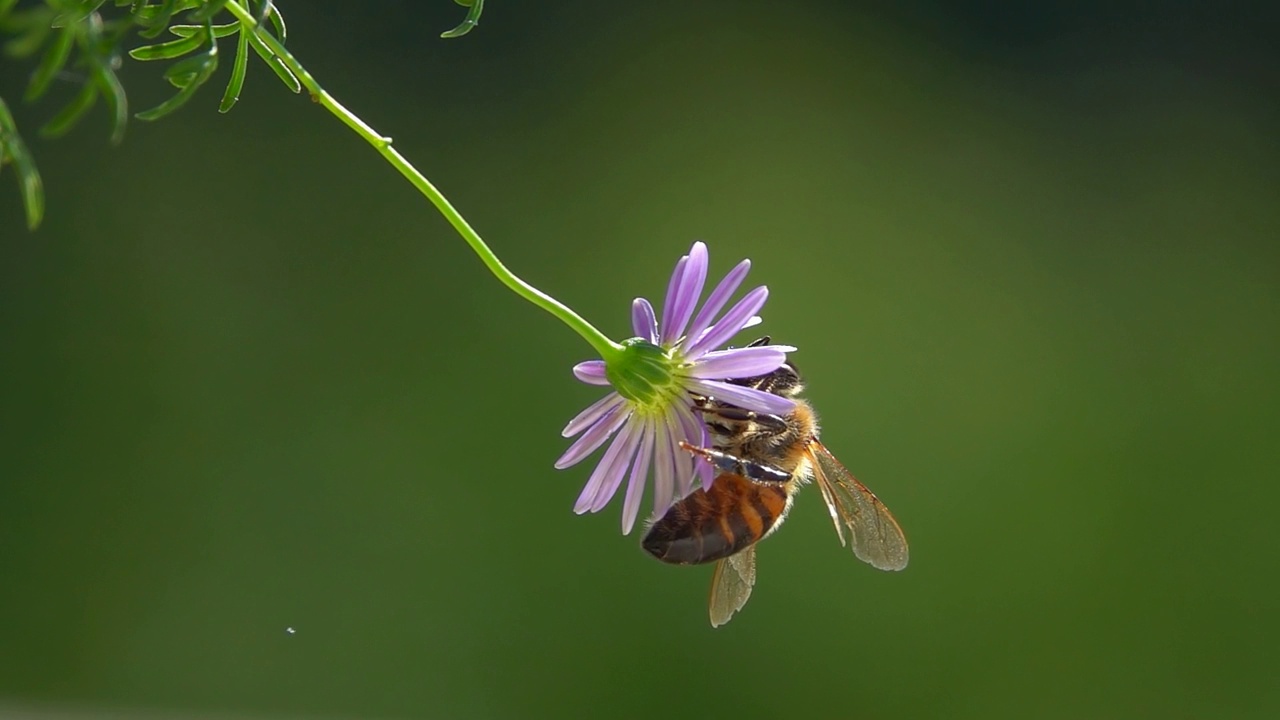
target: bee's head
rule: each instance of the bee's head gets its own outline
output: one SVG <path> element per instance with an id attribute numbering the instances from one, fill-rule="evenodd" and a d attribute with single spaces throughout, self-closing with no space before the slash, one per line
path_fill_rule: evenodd
<path id="1" fill-rule="evenodd" d="M 789 361 L 764 377 L 758 388 L 765 391 L 788 398 L 798 396 L 803 391 L 803 382 L 794 364 Z"/>
<path id="2" fill-rule="evenodd" d="M 797 396 L 803 389 L 803 382 L 795 365 L 789 360 L 781 366 L 768 374 L 747 378 L 736 379 L 728 381 L 734 384 L 745 386 L 789 398 Z M 747 347 L 755 347 L 769 344 L 772 340 L 768 335 L 751 342 Z"/>

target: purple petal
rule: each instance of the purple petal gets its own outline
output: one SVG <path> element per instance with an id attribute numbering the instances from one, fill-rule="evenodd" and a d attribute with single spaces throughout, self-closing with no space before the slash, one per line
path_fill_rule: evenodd
<path id="1" fill-rule="evenodd" d="M 702 482 L 702 489 L 709 492 L 713 485 L 717 474 L 715 469 L 711 463 L 705 458 L 698 455 L 695 459 L 695 468 Z"/>
<path id="2" fill-rule="evenodd" d="M 577 434 L 587 427 L 593 424 L 607 412 L 626 401 L 617 393 L 609 393 L 574 417 L 562 431 L 562 436 L 567 438 Z"/>
<path id="3" fill-rule="evenodd" d="M 659 340 L 657 332 L 657 323 L 654 311 L 650 303 L 644 298 L 637 298 L 633 302 L 632 315 L 633 330 L 636 336 L 656 344 Z"/>
<path id="4" fill-rule="evenodd" d="M 785 363 L 787 353 L 796 349 L 789 346 L 758 346 L 746 348 L 738 348 L 713 352 L 703 355 L 687 372 L 690 377 L 709 379 L 728 379 L 752 377 L 769 373 L 775 370 Z"/>
<path id="5" fill-rule="evenodd" d="M 696 360 L 708 351 L 719 347 L 743 329 L 747 320 L 761 309 L 768 295 L 768 287 L 760 286 L 748 293 L 719 321 L 704 335 L 690 347 L 685 350 L 686 360 Z"/>
<path id="6" fill-rule="evenodd" d="M 680 281 L 675 287 L 675 294 L 664 307 L 663 326 L 661 330 L 662 344 L 667 345 L 673 343 L 684 333 L 702 292 L 706 277 L 708 265 L 708 255 L 705 243 L 695 242 L 692 247 Z"/>
<path id="7" fill-rule="evenodd" d="M 636 419 L 623 429 L 615 443 L 623 445 L 616 461 L 613 471 L 606 475 L 590 504 L 590 512 L 598 512 L 606 506 L 616 493 L 631 466 L 638 446 L 644 433 L 645 423 Z"/>
<path id="8" fill-rule="evenodd" d="M 762 316 L 756 315 L 747 320 L 742 326 L 744 330 L 761 324 L 763 321 Z M 713 328 L 709 328 L 703 331 L 701 335 L 695 339 L 700 340 Z M 692 340 L 686 340 L 685 345 L 690 348 L 694 343 Z M 692 338 L 695 336 L 689 335 L 688 338 Z"/>
<path id="9" fill-rule="evenodd" d="M 634 463 L 625 496 L 622 514 L 622 529 L 624 534 L 629 534 L 634 525 L 645 486 L 654 446 L 654 430 L 652 422 L 645 422 L 643 426 L 641 443 Z"/>
<path id="10" fill-rule="evenodd" d="M 673 317 L 673 306 L 677 302 L 687 266 L 689 262 L 689 255 L 684 255 L 678 261 L 669 280 L 669 285 L 663 307 L 663 313 L 660 330 L 660 341 L 665 343 L 671 318 Z"/>
<path id="11" fill-rule="evenodd" d="M 671 436 L 670 428 L 665 424 L 658 424 L 655 428 L 656 447 L 653 455 L 654 475 L 654 490 L 653 495 L 654 517 L 661 517 L 672 504 L 674 491 L 673 480 L 677 449 Z"/>
<path id="12" fill-rule="evenodd" d="M 676 454 L 680 459 L 677 465 L 677 472 L 675 490 L 677 500 L 682 499 L 692 490 L 693 472 L 692 454 L 686 452 L 677 445 Z M 686 417 L 677 410 L 667 419 L 673 435 L 684 442 L 701 447 L 699 431 L 687 421 Z"/>
<path id="13" fill-rule="evenodd" d="M 744 259 L 732 270 L 728 273 L 711 294 L 697 315 L 688 331 L 688 337 L 698 339 L 711 325 L 715 316 L 727 302 L 746 276 L 751 266 L 750 259 Z"/>
<path id="14" fill-rule="evenodd" d="M 741 386 L 714 380 L 692 379 L 686 382 L 686 388 L 694 392 L 712 397 L 717 400 L 738 407 L 756 412 L 784 415 L 794 410 L 795 404 L 792 400 L 773 394 Z"/>
<path id="15" fill-rule="evenodd" d="M 680 441 L 688 442 L 687 432 L 678 416 L 667 416 L 666 421 L 667 429 L 673 441 L 674 478 L 672 504 L 682 499 L 691 489 L 693 481 L 693 466 L 691 454 L 679 446 Z"/>
<path id="16" fill-rule="evenodd" d="M 616 482 L 626 470 L 626 465 L 631 459 L 626 454 L 627 449 L 634 453 L 635 445 L 634 441 L 637 423 L 630 423 L 615 438 L 596 467 L 574 506 L 574 513 L 583 514 L 592 508 L 594 499 L 601 489 L 612 484 L 616 491 Z"/>
<path id="17" fill-rule="evenodd" d="M 679 404 L 676 411 L 679 417 L 686 442 L 697 447 L 710 447 L 711 443 L 708 431 L 705 425 L 695 414 L 690 406 Z M 700 455 L 690 455 L 693 467 L 694 475 L 690 475 L 688 485 L 681 489 L 681 499 L 693 491 L 692 482 L 695 475 L 701 479 L 704 488 L 709 489 L 716 475 L 710 462 Z"/>
<path id="18" fill-rule="evenodd" d="M 617 405 L 599 420 L 570 446 L 568 450 L 558 459 L 554 465 L 557 469 L 563 469 L 575 464 L 603 444 L 631 415 L 630 409 L 623 405 Z"/>
<path id="19" fill-rule="evenodd" d="M 573 374 L 581 381 L 588 384 L 600 386 L 606 386 L 610 384 L 606 377 L 605 370 L 606 366 L 604 360 L 590 360 L 579 363 L 573 367 Z"/>

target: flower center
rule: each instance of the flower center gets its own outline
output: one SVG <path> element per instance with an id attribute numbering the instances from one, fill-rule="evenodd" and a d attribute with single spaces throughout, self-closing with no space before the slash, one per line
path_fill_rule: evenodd
<path id="1" fill-rule="evenodd" d="M 638 412 L 652 411 L 661 412 L 668 409 L 672 401 L 683 390 L 677 373 L 681 366 L 680 358 L 673 357 L 673 353 L 641 338 L 633 338 L 622 342 L 623 352 L 618 358 L 606 364 L 606 377 L 617 392 L 635 405 Z"/>

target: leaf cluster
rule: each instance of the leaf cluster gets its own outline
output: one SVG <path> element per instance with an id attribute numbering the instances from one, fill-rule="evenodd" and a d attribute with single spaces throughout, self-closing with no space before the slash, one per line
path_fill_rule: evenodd
<path id="1" fill-rule="evenodd" d="M 42 137 L 57 138 L 69 132 L 102 97 L 111 115 L 111 143 L 122 142 L 129 115 L 126 93 L 116 74 L 122 63 L 122 45 L 135 36 L 150 42 L 127 51 L 137 61 L 172 61 L 162 76 L 177 92 L 158 105 L 133 115 L 139 120 L 152 121 L 167 116 L 186 104 L 213 76 L 219 65 L 219 40 L 234 37 L 236 51 L 218 110 L 227 113 L 237 102 L 246 77 L 250 52 L 256 54 L 292 92 L 299 93 L 303 85 L 278 54 L 288 37 L 285 22 L 273 0 L 45 0 L 19 7 L 19 0 L 0 0 L 0 38 L 8 37 L 0 52 L 11 58 L 35 60 L 35 66 L 22 99 L 29 103 L 39 102 L 58 81 L 78 83 L 79 91 L 37 130 Z M 0 96 L 0 171 L 10 164 L 16 172 L 30 230 L 37 228 L 44 214 L 43 186 L 34 160 L 4 99 Z M 469 11 L 463 23 L 441 35 L 446 38 L 466 35 L 478 22 L 484 0 L 454 0 Z M 229 17 L 230 22 L 215 22 Z M 159 39 L 166 34 L 174 39 Z"/>
<path id="2" fill-rule="evenodd" d="M 239 21 L 217 26 L 212 22 L 233 0 L 113 0 L 49 0 L 20 9 L 17 0 L 0 0 L 0 34 L 9 38 L 0 51 L 10 58 L 36 60 L 23 99 L 30 104 L 41 100 L 57 81 L 77 83 L 80 89 L 37 130 L 43 138 L 61 138 L 81 121 L 101 97 L 111 114 L 111 143 L 122 142 L 129 117 L 127 96 L 116 72 L 122 64 L 122 45 L 134 36 L 153 41 L 167 32 L 177 38 L 136 47 L 127 54 L 138 60 L 176 60 L 163 75 L 178 91 L 159 105 L 133 115 L 140 120 L 154 120 L 169 114 L 185 104 L 218 68 L 218 38 L 240 34 L 236 59 L 220 108 L 224 113 L 234 105 L 246 76 L 248 47 L 252 46 L 296 93 L 301 88 L 297 80 L 263 44 L 258 34 L 266 29 L 242 33 Z M 42 183 L 30 151 L 19 134 L 14 117 L 0 97 L 0 169 L 10 163 L 17 174 L 29 229 L 39 226 L 44 210 Z M 270 0 L 248 3 L 272 29 L 281 43 L 286 31 L 282 15 Z"/>
<path id="3" fill-rule="evenodd" d="M 40 56 L 23 95 L 26 102 L 37 102 L 48 92 L 56 80 L 76 79 L 80 90 L 38 130 L 43 137 L 59 137 L 67 133 L 94 105 L 100 96 L 104 98 L 112 118 L 111 141 L 116 144 L 122 140 L 128 114 L 125 92 L 116 74 L 121 62 L 117 49 L 121 41 L 132 29 L 135 20 L 129 15 L 107 20 L 97 9 L 105 2 L 85 2 L 74 0 L 50 0 L 26 9 L 17 8 L 17 0 L 0 0 L 0 34 L 11 37 L 0 49 L 6 57 L 22 59 Z M 38 226 L 44 211 L 42 185 L 33 158 L 18 132 L 16 120 L 0 97 L 0 170 L 10 163 L 17 173 L 29 228 Z"/>
<path id="4" fill-rule="evenodd" d="M 288 34 L 282 15 L 271 1 L 260 3 L 259 26 L 247 31 L 237 19 L 225 24 L 213 24 L 213 18 L 226 7 L 227 0 L 187 0 L 175 4 L 189 5 L 189 14 L 179 23 L 169 24 L 166 29 L 177 39 L 140 46 L 129 51 L 129 56 L 139 61 L 178 60 L 166 69 L 163 76 L 178 92 L 156 107 L 137 113 L 136 118 L 143 120 L 155 120 L 171 113 L 186 103 L 218 68 L 218 39 L 236 36 L 236 52 L 229 81 L 225 87 L 218 111 L 226 113 L 236 104 L 246 76 L 250 48 L 259 55 L 293 93 L 301 92 L 301 84 L 297 78 L 267 46 L 262 39 L 262 21 L 269 21 L 277 40 L 283 45 Z M 144 30 L 143 37 L 155 38 Z"/>

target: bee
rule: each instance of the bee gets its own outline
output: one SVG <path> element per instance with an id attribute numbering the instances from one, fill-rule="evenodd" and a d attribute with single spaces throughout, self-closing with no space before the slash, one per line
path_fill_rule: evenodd
<path id="1" fill-rule="evenodd" d="M 662 562 L 685 565 L 716 562 L 710 590 L 709 611 L 712 627 L 723 625 L 748 602 L 756 578 L 755 545 L 778 529 L 785 519 L 800 488 L 811 479 L 819 486 L 842 544 L 851 546 L 856 557 L 881 570 L 902 570 L 908 563 L 908 545 L 899 524 L 880 500 L 858 480 L 820 443 L 817 417 L 811 405 L 799 396 L 805 387 L 794 365 L 788 362 L 769 374 L 730 382 L 792 399 L 797 404 L 788 416 L 754 413 L 705 396 L 693 397 L 712 438 L 713 448 L 703 448 L 681 442 L 683 450 L 706 458 L 719 473 L 709 490 L 699 489 L 679 501 L 649 527 L 641 546 Z M 749 346 L 765 345 L 771 340 L 765 336 Z"/>

